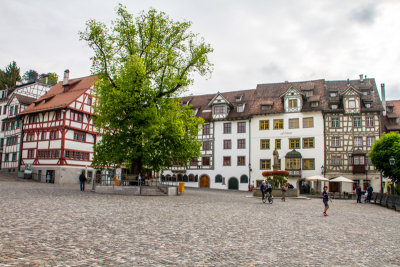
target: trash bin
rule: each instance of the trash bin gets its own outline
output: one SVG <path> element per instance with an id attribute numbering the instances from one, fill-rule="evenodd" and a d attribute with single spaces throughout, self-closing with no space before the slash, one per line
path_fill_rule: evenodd
<path id="1" fill-rule="evenodd" d="M 179 193 L 183 193 L 184 191 L 184 183 L 182 182 L 179 183 L 178 191 Z"/>

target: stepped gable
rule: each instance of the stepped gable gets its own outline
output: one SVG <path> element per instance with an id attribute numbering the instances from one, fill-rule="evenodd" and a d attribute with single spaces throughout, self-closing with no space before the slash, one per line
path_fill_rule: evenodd
<path id="1" fill-rule="evenodd" d="M 340 95 L 346 91 L 350 87 L 352 87 L 361 93 L 360 97 L 362 102 L 366 103 L 366 102 L 371 104 L 371 108 L 365 108 L 365 105 L 361 105 L 361 111 L 384 111 L 376 86 L 375 79 L 371 78 L 366 79 L 351 80 L 329 81 L 325 81 L 326 87 L 326 92 L 325 94 L 328 99 L 329 95 L 329 92 L 333 91 L 337 91 L 339 96 L 338 100 L 340 100 Z M 329 110 L 328 101 L 326 101 L 325 104 L 324 109 Z M 338 110 L 342 109 L 341 105 Z M 366 93 L 366 95 L 363 94 Z"/>
<path id="2" fill-rule="evenodd" d="M 292 87 L 302 93 L 303 97 L 303 104 L 302 111 L 306 111 L 321 110 L 322 102 L 324 102 L 324 85 L 325 81 L 322 79 L 317 80 L 298 82 L 285 82 L 281 83 L 259 84 L 257 86 L 254 95 L 254 101 L 252 107 L 251 113 L 254 115 L 259 115 L 273 113 L 284 113 L 284 108 L 282 96 Z M 311 107 L 311 102 L 315 101 L 320 102 L 317 107 Z M 271 108 L 268 110 L 263 110 L 262 107 L 264 105 L 271 105 Z M 306 97 L 306 91 L 312 91 L 312 96 Z"/>
<path id="3" fill-rule="evenodd" d="M 97 80 L 97 76 L 93 75 L 94 76 L 90 76 L 74 79 L 70 79 L 67 85 L 63 86 L 63 82 L 59 82 L 54 86 L 44 95 L 35 101 L 28 107 L 24 111 L 20 113 L 21 115 L 39 112 L 56 109 L 65 108 L 93 85 L 93 83 Z"/>

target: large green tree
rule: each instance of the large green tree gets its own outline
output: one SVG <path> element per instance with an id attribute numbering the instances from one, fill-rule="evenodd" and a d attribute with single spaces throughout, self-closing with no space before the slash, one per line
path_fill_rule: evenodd
<path id="1" fill-rule="evenodd" d="M 390 178 L 394 181 L 398 183 L 400 182 L 400 134 L 396 133 L 388 133 L 383 135 L 380 139 L 376 140 L 373 145 L 369 154 L 370 159 L 373 164 L 378 170 L 383 172 L 383 175 Z M 395 162 L 394 166 L 390 165 L 390 158 L 393 156 Z"/>
<path id="2" fill-rule="evenodd" d="M 94 20 L 89 20 L 86 24 L 86 29 L 79 35 L 94 51 L 92 70 L 98 77 L 95 92 L 97 100 L 95 107 L 95 124 L 105 132 L 101 140 L 95 147 L 94 165 L 109 166 L 124 164 L 131 166 L 134 173 L 140 172 L 143 165 L 158 171 L 170 167 L 173 163 L 184 164 L 194 157 L 199 156 L 200 144 L 197 140 L 198 127 L 202 120 L 195 117 L 189 106 L 181 104 L 176 98 L 192 83 L 193 73 L 206 74 L 211 72 L 211 65 L 207 57 L 213 49 L 195 34 L 190 31 L 191 23 L 173 21 L 165 13 L 151 9 L 135 18 L 127 11 L 126 7 L 119 5 L 117 9 L 117 18 L 110 27 Z"/>
<path id="3" fill-rule="evenodd" d="M 15 87 L 17 81 L 21 81 L 20 70 L 15 61 L 12 61 L 4 70 L 0 70 L 0 90 L 9 89 Z"/>

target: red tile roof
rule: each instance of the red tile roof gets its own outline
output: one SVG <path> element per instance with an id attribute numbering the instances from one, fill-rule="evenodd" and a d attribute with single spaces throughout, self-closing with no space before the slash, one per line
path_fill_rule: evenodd
<path id="1" fill-rule="evenodd" d="M 395 131 L 400 131 L 400 124 L 399 120 L 400 116 L 400 100 L 392 100 L 386 102 L 386 107 L 392 107 L 393 111 L 394 112 L 386 112 L 386 116 L 382 117 L 383 130 L 384 132 Z M 395 121 L 397 118 L 397 123 L 393 123 L 394 119 Z M 388 120 L 391 119 L 393 120 Z"/>
<path id="2" fill-rule="evenodd" d="M 63 82 L 59 82 L 54 86 L 44 95 L 35 101 L 28 107 L 24 111 L 20 113 L 20 115 L 40 112 L 50 110 L 64 108 L 66 107 L 75 100 L 81 95 L 89 89 L 97 79 L 95 75 L 86 77 L 74 79 L 70 79 L 67 86 L 63 88 Z"/>

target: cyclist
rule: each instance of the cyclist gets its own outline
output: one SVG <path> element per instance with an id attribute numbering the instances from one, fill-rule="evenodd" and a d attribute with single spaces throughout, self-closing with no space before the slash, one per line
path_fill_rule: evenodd
<path id="1" fill-rule="evenodd" d="M 260 187 L 260 190 L 262 194 L 262 200 L 264 200 L 267 188 L 265 181 L 263 181 Z"/>

